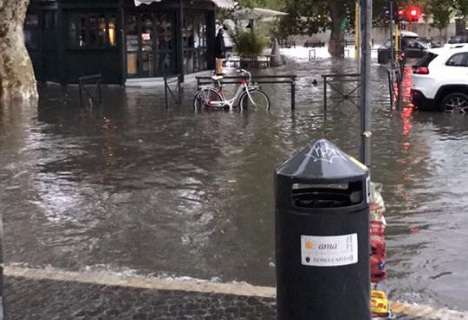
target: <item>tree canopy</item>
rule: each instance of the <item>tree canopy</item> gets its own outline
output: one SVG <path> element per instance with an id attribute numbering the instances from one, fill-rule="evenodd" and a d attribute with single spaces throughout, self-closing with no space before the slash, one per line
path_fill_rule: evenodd
<path id="1" fill-rule="evenodd" d="M 344 49 L 339 43 L 344 41 L 344 33 L 347 31 L 353 31 L 354 27 L 355 5 L 355 0 L 238 0 L 242 6 L 255 7 L 265 7 L 287 12 L 289 15 L 282 18 L 276 34 L 281 37 L 298 34 L 308 35 L 327 30 L 331 30 L 331 53 L 335 56 L 343 55 Z M 426 17 L 432 17 L 433 21 L 432 25 L 439 29 L 445 28 L 450 22 L 450 18 L 456 15 L 468 18 L 468 0 L 394 0 L 396 5 L 395 10 L 412 5 L 417 5 L 421 7 Z M 384 14 L 388 11 L 388 7 L 389 0 L 373 0 L 373 15 L 375 24 L 382 24 L 389 18 Z"/>

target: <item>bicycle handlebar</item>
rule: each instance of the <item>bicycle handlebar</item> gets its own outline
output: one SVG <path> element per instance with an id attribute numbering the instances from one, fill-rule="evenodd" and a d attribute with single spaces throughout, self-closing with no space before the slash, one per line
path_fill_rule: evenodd
<path id="1" fill-rule="evenodd" d="M 242 73 L 244 73 L 248 75 L 249 82 L 250 84 L 252 80 L 252 76 L 251 72 L 247 71 L 249 70 L 241 69 L 237 69 L 237 72 Z"/>

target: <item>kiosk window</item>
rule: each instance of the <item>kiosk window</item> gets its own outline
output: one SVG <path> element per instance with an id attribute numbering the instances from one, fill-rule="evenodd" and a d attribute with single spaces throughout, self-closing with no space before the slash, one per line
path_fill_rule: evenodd
<path id="1" fill-rule="evenodd" d="M 68 29 L 68 35 L 69 47 L 73 48 L 94 49 L 103 49 L 117 46 L 117 35 L 116 31 L 117 27 L 116 22 L 116 17 L 109 15 L 83 14 L 78 14 L 76 15 L 71 15 L 69 20 Z"/>

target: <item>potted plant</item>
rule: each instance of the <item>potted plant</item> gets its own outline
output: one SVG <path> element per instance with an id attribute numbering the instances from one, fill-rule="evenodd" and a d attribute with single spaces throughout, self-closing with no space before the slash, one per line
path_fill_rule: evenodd
<path id="1" fill-rule="evenodd" d="M 241 67 L 252 67 L 251 63 L 252 64 L 257 64 L 258 56 L 262 55 L 263 51 L 268 44 L 268 39 L 265 37 L 256 33 L 251 30 L 241 31 L 235 34 L 233 38 L 235 45 L 235 50 L 240 57 L 241 61 Z"/>

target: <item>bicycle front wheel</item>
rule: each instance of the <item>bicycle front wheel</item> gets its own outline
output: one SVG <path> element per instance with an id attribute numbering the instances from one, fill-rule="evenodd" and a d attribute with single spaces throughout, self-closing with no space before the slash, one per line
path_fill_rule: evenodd
<path id="1" fill-rule="evenodd" d="M 221 101 L 223 100 L 221 96 L 215 89 L 211 88 L 205 88 L 201 89 L 196 93 L 193 101 L 193 105 L 194 111 L 201 111 L 203 108 L 208 106 L 210 102 L 215 101 Z"/>
<path id="2" fill-rule="evenodd" d="M 262 90 L 255 90 L 249 91 L 249 95 L 246 91 L 241 96 L 239 105 L 243 110 L 256 111 L 261 111 L 265 112 L 270 110 L 270 101 L 268 96 Z"/>

